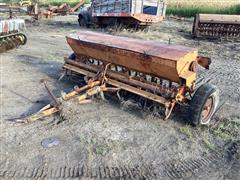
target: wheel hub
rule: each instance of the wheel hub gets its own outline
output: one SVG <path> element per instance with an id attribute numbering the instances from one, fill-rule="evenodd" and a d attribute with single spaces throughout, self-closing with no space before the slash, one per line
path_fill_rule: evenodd
<path id="1" fill-rule="evenodd" d="M 209 97 L 204 105 L 201 116 L 201 120 L 203 124 L 207 123 L 209 119 L 210 114 L 211 115 L 213 107 L 214 102 L 213 97 Z"/>

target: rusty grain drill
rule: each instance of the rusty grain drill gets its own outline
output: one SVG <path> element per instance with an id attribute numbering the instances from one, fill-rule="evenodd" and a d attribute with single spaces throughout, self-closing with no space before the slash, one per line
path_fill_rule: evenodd
<path id="1" fill-rule="evenodd" d="M 82 87 L 77 87 L 71 92 L 57 99 L 53 97 L 54 103 L 48 105 L 34 115 L 24 120 L 24 122 L 32 122 L 42 117 L 52 114 L 61 110 L 61 106 L 56 102 L 66 101 L 73 97 L 77 98 L 79 102 L 83 102 L 93 95 L 109 91 L 118 93 L 122 91 L 135 94 L 162 105 L 165 107 L 165 119 L 168 119 L 177 103 L 178 105 L 190 105 L 188 118 L 192 124 L 196 125 L 203 124 L 208 124 L 212 116 L 216 109 L 218 102 L 218 91 L 215 86 L 208 84 L 203 84 L 197 89 L 196 83 L 197 79 L 197 68 L 199 65 L 204 68 L 208 69 L 211 62 L 210 58 L 199 56 L 197 49 L 183 46 L 165 45 L 155 41 L 148 41 L 110 35 L 95 32 L 85 31 L 81 31 L 78 33 L 67 36 L 67 42 L 74 52 L 74 54 L 68 58 L 65 58 L 65 62 L 63 67 L 66 71 L 66 73 L 71 72 L 77 73 L 85 76 L 86 85 Z"/>

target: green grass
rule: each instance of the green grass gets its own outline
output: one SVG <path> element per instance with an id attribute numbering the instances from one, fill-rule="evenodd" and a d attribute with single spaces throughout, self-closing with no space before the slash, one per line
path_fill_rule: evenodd
<path id="1" fill-rule="evenodd" d="M 96 155 L 99 156 L 105 156 L 111 149 L 110 145 L 106 142 L 104 141 L 100 141 L 97 139 L 88 137 L 82 134 L 81 133 L 79 137 L 80 139 L 80 140 L 85 146 L 88 150 L 90 156 Z"/>
<path id="2" fill-rule="evenodd" d="M 185 125 L 187 126 L 179 127 L 179 131 L 183 134 L 185 134 L 193 143 L 193 139 L 192 128 L 193 127 L 189 126 Z"/>
<path id="3" fill-rule="evenodd" d="M 236 120 L 228 121 L 224 121 L 217 126 L 218 127 L 212 128 L 213 133 L 215 136 L 225 140 L 232 139 L 237 139 L 235 138 L 239 137 L 240 133 L 239 134 L 240 127 L 240 123 L 238 119 L 236 117 Z"/>
<path id="4" fill-rule="evenodd" d="M 198 13 L 202 13 L 219 14 L 239 14 L 240 16 L 240 4 L 238 5 L 233 5 L 229 7 L 223 7 L 199 6 L 190 6 L 186 5 L 182 6 L 168 6 L 167 11 L 167 15 L 175 15 L 185 17 L 192 17 L 196 15 Z"/>
<path id="5" fill-rule="evenodd" d="M 211 143 L 206 135 L 204 135 L 203 140 L 203 142 L 209 150 L 214 151 L 216 150 L 216 146 L 212 143 Z"/>

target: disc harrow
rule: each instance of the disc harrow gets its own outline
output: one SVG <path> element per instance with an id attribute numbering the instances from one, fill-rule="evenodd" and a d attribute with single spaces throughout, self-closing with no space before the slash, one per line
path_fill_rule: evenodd
<path id="1" fill-rule="evenodd" d="M 197 14 L 194 21 L 192 33 L 194 37 L 213 37 L 218 38 L 222 37 L 238 39 L 240 38 L 240 15 L 230 15 L 212 14 Z"/>
<path id="2" fill-rule="evenodd" d="M 22 31 L 24 30 L 25 26 L 24 20 L 18 19 L 11 20 L 13 19 L 9 20 L 6 20 L 0 21 L 0 52 L 5 52 L 5 51 L 19 47 L 21 45 L 25 45 L 27 41 L 27 37 L 26 36 Z"/>

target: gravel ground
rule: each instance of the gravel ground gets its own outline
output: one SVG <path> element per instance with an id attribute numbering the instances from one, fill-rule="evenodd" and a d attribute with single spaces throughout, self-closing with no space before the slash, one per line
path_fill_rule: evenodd
<path id="1" fill-rule="evenodd" d="M 17 126 L 6 120 L 34 113 L 42 107 L 51 101 L 40 80 L 45 78 L 56 95 L 60 95 L 62 91 L 69 92 L 77 82 L 68 79 L 58 80 L 62 73 L 63 57 L 72 53 L 65 40 L 65 36 L 79 30 L 75 16 L 66 16 L 27 24 L 28 45 L 9 51 L 0 55 L 1 91 L 1 99 L 0 104 L 1 108 L 0 155 L 0 176 L 7 179 L 11 177 L 18 178 L 67 178 L 71 177 L 87 179 L 91 178 L 114 179 L 121 177 L 127 179 L 131 178 L 164 179 L 240 179 L 239 166 L 239 155 L 240 85 L 240 43 L 236 42 L 216 40 L 193 40 L 190 35 L 191 27 L 191 20 L 179 21 L 169 19 L 164 22 L 151 26 L 148 32 L 141 31 L 133 32 L 125 30 L 103 30 L 109 33 L 147 39 L 152 39 L 165 43 L 179 44 L 199 48 L 200 53 L 212 58 L 212 65 L 209 71 L 200 70 L 199 76 L 216 85 L 221 91 L 221 106 L 213 119 L 213 124 L 208 127 L 201 127 L 195 128 L 186 124 L 186 117 L 181 116 L 185 110 L 177 109 L 169 121 L 163 121 L 161 116 L 156 116 L 151 112 L 139 110 L 132 101 L 121 103 L 114 100 L 103 101 L 95 97 L 90 104 L 79 105 L 73 100 L 64 103 L 62 113 L 28 125 Z M 93 29 L 97 31 L 103 31 L 99 29 Z"/>

